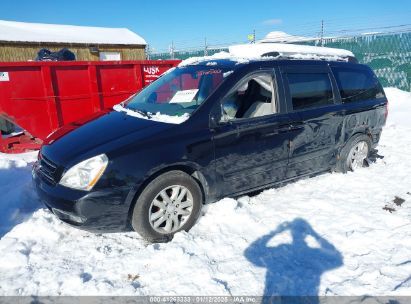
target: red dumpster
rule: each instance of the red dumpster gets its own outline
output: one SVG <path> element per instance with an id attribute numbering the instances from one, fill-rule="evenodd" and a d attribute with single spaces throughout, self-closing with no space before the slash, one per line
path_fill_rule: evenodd
<path id="1" fill-rule="evenodd" d="M 160 76 L 164 72 L 177 65 L 180 61 L 171 60 L 169 61 L 133 61 L 89 62 L 0 62 L 0 120 L 5 120 L 20 127 L 27 132 L 22 136 L 0 137 L 0 152 L 18 152 L 38 148 L 40 143 L 52 132 L 61 126 L 112 106 L 126 99 Z"/>

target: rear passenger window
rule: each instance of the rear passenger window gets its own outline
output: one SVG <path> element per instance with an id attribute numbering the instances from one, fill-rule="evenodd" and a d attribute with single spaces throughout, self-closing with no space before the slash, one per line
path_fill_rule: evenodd
<path id="1" fill-rule="evenodd" d="M 332 69 L 339 87 L 341 97 L 343 103 L 348 103 L 372 99 L 381 98 L 385 96 L 382 88 L 379 82 L 376 77 L 371 70 L 363 69 L 356 69 L 348 68 L 334 67 Z"/>
<path id="2" fill-rule="evenodd" d="M 290 92 L 292 100 L 293 109 L 296 110 L 325 106 L 334 103 L 333 96 L 332 87 L 329 75 L 326 73 L 288 73 L 287 75 Z"/>

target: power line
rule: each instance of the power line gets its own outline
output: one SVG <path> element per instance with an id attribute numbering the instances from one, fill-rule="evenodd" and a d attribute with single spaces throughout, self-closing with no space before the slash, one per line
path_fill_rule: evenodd
<path id="1" fill-rule="evenodd" d="M 373 16 L 356 16 L 348 17 L 326 18 L 322 19 L 327 28 L 327 33 L 336 33 L 346 31 L 341 29 L 341 23 L 350 24 L 350 26 L 366 27 L 371 24 L 375 24 L 376 27 L 384 23 L 393 23 L 397 20 L 399 16 L 404 16 L 408 17 L 411 12 L 411 10 L 407 10 L 400 13 L 390 13 L 383 15 L 379 15 L 377 19 Z M 217 38 L 205 33 L 201 36 L 198 36 L 187 39 L 181 39 L 183 40 L 173 38 L 174 44 L 180 48 L 191 47 L 194 45 L 201 45 L 203 40 L 206 35 L 211 45 L 215 40 L 217 42 L 231 40 L 241 40 L 237 37 L 233 37 L 232 35 L 220 36 Z M 291 25 L 293 34 L 309 36 L 319 37 L 321 32 L 320 25 L 321 20 L 319 21 L 314 21 L 299 23 L 296 27 Z M 268 30 L 260 29 L 263 25 L 259 25 L 260 28 L 256 30 L 256 35 L 260 35 L 265 36 Z M 279 25 L 275 28 L 281 29 L 286 28 L 284 24 Z"/>
<path id="2" fill-rule="evenodd" d="M 317 29 L 312 31 L 306 31 L 300 35 L 307 38 L 318 39 L 323 44 L 324 39 L 333 38 L 339 38 L 352 36 L 364 31 L 375 31 L 382 34 L 387 33 L 396 33 L 411 32 L 411 23 L 394 25 L 370 27 L 333 29 L 325 31 L 325 27 L 327 24 L 325 20 L 323 20 L 320 25 L 317 25 Z M 195 51 L 201 49 L 200 45 L 203 44 L 204 51 L 208 53 L 208 50 L 215 48 L 224 48 L 230 45 L 248 43 L 247 39 L 241 40 L 232 36 L 230 38 L 214 40 L 207 38 L 203 38 L 203 43 L 191 41 L 191 44 L 181 44 L 173 40 L 169 51 L 172 56 L 176 51 Z M 269 38 L 276 39 L 285 38 L 281 34 L 276 36 L 272 36 Z M 256 30 L 252 32 L 255 40 L 257 33 L 262 32 Z M 155 53 L 164 53 L 167 51 L 159 49 Z"/>

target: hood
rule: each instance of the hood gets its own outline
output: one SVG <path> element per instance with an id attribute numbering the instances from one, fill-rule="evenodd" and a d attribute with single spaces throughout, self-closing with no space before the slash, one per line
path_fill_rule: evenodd
<path id="1" fill-rule="evenodd" d="M 134 141 L 141 140 L 153 134 L 175 126 L 175 125 L 153 121 L 145 119 L 141 119 L 127 115 L 123 112 L 109 111 L 111 112 L 101 112 L 91 117 L 64 126 L 47 137 L 42 147 L 42 152 L 49 158 L 56 163 L 64 166 L 68 163 L 75 161 L 80 158 L 88 158 L 89 153 L 96 154 L 107 153 L 123 143 L 120 139 L 131 135 Z M 112 146 L 107 147 L 106 145 L 113 142 Z M 102 146 L 106 147 L 99 151 Z"/>

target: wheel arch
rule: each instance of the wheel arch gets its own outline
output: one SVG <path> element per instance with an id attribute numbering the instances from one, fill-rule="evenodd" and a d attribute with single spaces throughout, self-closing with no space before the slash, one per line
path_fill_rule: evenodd
<path id="1" fill-rule="evenodd" d="M 372 143 L 372 136 L 371 129 L 369 126 L 365 126 L 365 124 L 363 127 L 357 128 L 348 136 L 347 135 L 342 145 L 339 147 L 337 155 L 337 160 L 339 160 L 341 155 L 341 153 L 344 148 L 351 139 L 355 137 L 361 135 L 367 135 Z"/>
<path id="2" fill-rule="evenodd" d="M 142 183 L 141 183 L 135 188 L 133 192 L 131 201 L 128 212 L 127 221 L 130 226 L 133 210 L 138 198 L 147 185 L 156 178 L 161 175 L 168 172 L 173 171 L 180 171 L 185 173 L 189 175 L 196 181 L 200 188 L 202 193 L 202 197 L 203 205 L 206 201 L 209 190 L 209 185 L 206 178 L 202 172 L 193 164 L 174 164 L 156 170 L 149 173 Z"/>
<path id="3" fill-rule="evenodd" d="M 372 147 L 372 134 L 366 131 L 368 130 L 364 128 L 362 131 L 353 132 L 353 134 L 349 137 L 347 139 L 344 143 L 340 148 L 336 157 L 337 161 L 335 167 L 331 169 L 334 171 L 345 173 L 349 170 L 345 167 L 345 165 L 343 161 L 345 157 L 344 154 L 348 153 L 347 148 L 350 147 L 349 143 L 357 137 L 362 136 L 367 138 L 370 142 L 370 146 L 369 147 L 371 151 Z"/>

